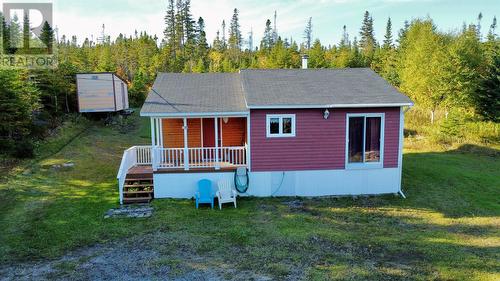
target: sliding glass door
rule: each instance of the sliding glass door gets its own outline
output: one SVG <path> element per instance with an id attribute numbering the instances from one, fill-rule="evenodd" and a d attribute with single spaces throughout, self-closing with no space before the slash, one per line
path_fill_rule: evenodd
<path id="1" fill-rule="evenodd" d="M 347 132 L 347 164 L 354 164 L 351 166 L 366 167 L 370 167 L 370 164 L 382 163 L 383 149 L 383 130 L 384 114 L 348 114 L 347 121 L 348 125 Z"/>

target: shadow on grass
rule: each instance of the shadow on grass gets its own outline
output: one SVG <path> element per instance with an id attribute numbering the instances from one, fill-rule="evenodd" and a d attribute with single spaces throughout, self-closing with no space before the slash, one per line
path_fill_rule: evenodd
<path id="1" fill-rule="evenodd" d="M 353 277 L 353 279 L 398 279 L 405 278 L 426 280 L 433 279 L 467 279 L 473 276 L 493 276 L 499 268 L 496 262 L 500 249 L 497 237 L 498 232 L 493 221 L 486 225 L 476 225 L 473 221 L 456 222 L 449 225 L 434 221 L 432 217 L 416 218 L 406 213 L 418 213 L 419 210 L 407 208 L 389 208 L 387 203 L 367 208 L 355 206 L 353 199 L 295 199 L 303 203 L 304 208 L 298 210 L 287 205 L 288 198 L 261 199 L 257 198 L 244 198 L 239 200 L 239 210 L 228 209 L 221 212 L 208 209 L 196 210 L 187 202 L 175 200 L 157 200 L 155 204 L 159 221 L 168 226 L 169 232 L 161 235 L 178 237 L 176 247 L 208 257 L 222 257 L 225 263 L 242 270 L 255 270 L 272 275 L 278 279 L 304 274 L 322 279 Z M 402 200 L 393 198 L 386 201 L 397 201 Z M 431 215 L 440 215 L 433 211 Z"/>
<path id="2" fill-rule="evenodd" d="M 498 150 L 472 146 L 463 146 L 455 151 L 447 152 L 405 154 L 403 186 L 408 199 L 391 196 L 351 199 L 297 199 L 303 202 L 303 208 L 293 209 L 282 202 L 296 199 L 270 198 L 266 199 L 244 198 L 239 200 L 238 209 L 226 208 L 222 211 L 206 209 L 195 210 L 192 200 L 155 200 L 155 214 L 151 219 L 139 220 L 124 219 L 116 220 L 103 220 L 104 211 L 117 205 L 118 195 L 115 175 L 123 147 L 129 146 L 128 142 L 119 142 L 123 137 L 98 128 L 97 132 L 75 141 L 75 147 L 64 151 L 54 159 L 60 161 L 75 160 L 76 168 L 67 172 L 35 171 L 33 175 L 9 181 L 10 187 L 0 192 L 2 202 L 0 218 L 3 227 L 0 231 L 0 261 L 47 259 L 79 247 L 126 237 L 142 241 L 140 245 L 160 252 L 164 255 L 185 255 L 200 256 L 205 259 L 219 258 L 233 268 L 263 272 L 279 279 L 301 275 L 321 279 L 334 279 L 352 275 L 354 279 L 436 279 L 464 279 L 477 275 L 489 276 L 498 271 L 498 233 L 500 164 Z M 114 148 L 107 146 L 111 141 L 119 141 Z M 135 240 L 129 243 L 136 248 Z"/>
<path id="3" fill-rule="evenodd" d="M 442 213 L 446 216 L 455 218 L 464 217 L 487 216 L 500 216 L 500 210 L 498 198 L 500 191 L 500 151 L 492 148 L 470 145 L 464 145 L 455 150 L 443 152 L 421 153 L 410 153 L 404 155 L 403 174 L 403 188 L 408 199 L 401 202 L 400 206 L 434 210 Z"/>

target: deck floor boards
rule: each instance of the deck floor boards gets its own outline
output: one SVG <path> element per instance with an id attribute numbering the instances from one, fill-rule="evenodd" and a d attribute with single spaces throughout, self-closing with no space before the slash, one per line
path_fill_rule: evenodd
<path id="1" fill-rule="evenodd" d="M 236 171 L 237 167 L 229 165 L 221 165 L 221 167 L 218 171 L 214 168 L 191 168 L 187 171 L 181 168 L 168 168 L 160 169 L 154 172 L 151 166 L 135 166 L 128 170 L 127 174 L 127 178 L 133 179 L 148 178 L 146 177 L 152 178 L 153 173 L 195 173 L 218 172 L 232 172 Z"/>

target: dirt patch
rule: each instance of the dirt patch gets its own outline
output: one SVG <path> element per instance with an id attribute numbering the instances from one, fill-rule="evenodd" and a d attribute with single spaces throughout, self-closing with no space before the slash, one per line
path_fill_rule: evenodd
<path id="1" fill-rule="evenodd" d="M 166 279 L 173 280 L 270 280 L 271 278 L 254 272 L 237 270 L 216 257 L 199 255 L 183 246 L 176 243 L 174 237 L 159 232 L 151 234 L 139 236 L 111 243 L 101 244 L 71 252 L 55 260 L 0 266 L 0 280 L 126 280 L 162 280 Z"/>
<path id="2" fill-rule="evenodd" d="M 123 217 L 132 218 L 147 218 L 152 216 L 154 210 L 153 207 L 148 204 L 138 204 L 134 205 L 130 205 L 120 206 L 119 208 L 115 208 L 108 210 L 104 216 L 104 218 L 108 219 L 109 218 L 125 218 Z"/>
<path id="3" fill-rule="evenodd" d="M 298 200 L 292 200 L 294 201 L 289 201 L 283 202 L 283 204 L 289 207 L 291 212 L 308 214 L 312 216 L 318 217 L 321 216 L 321 212 L 307 205 L 304 201 Z"/>

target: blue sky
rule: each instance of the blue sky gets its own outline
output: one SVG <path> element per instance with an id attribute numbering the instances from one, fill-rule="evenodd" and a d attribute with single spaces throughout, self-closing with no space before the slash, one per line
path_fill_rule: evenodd
<path id="1" fill-rule="evenodd" d="M 211 42 L 223 19 L 229 22 L 234 8 L 239 8 L 243 34 L 246 38 L 251 28 L 254 32 L 255 46 L 260 41 L 264 28 L 266 19 L 272 19 L 275 9 L 278 14 L 278 32 L 284 37 L 292 37 L 301 43 L 304 27 L 309 16 L 313 18 L 313 36 L 320 39 L 324 44 L 335 44 L 339 41 L 343 25 L 346 25 L 351 38 L 358 35 L 364 11 L 369 10 L 373 16 L 376 36 L 380 40 L 383 36 L 388 16 L 392 18 L 395 33 L 401 28 L 405 20 L 430 16 L 442 31 L 458 30 L 464 22 L 469 23 L 476 22 L 477 15 L 482 12 L 484 16 L 482 24 L 485 34 L 491 23 L 494 15 L 500 17 L 500 0 L 394 0 L 276 0 L 192 0 L 192 10 L 195 17 L 203 17 L 206 23 L 207 35 Z M 64 33 L 68 36 L 75 35 L 81 40 L 86 37 L 97 36 L 100 32 L 100 26 L 104 23 L 108 34 L 114 37 L 121 33 L 129 35 L 136 30 L 145 30 L 161 38 L 164 27 L 163 19 L 167 4 L 166 0 L 60 0 L 54 0 L 55 12 L 55 20 L 60 36 Z"/>

